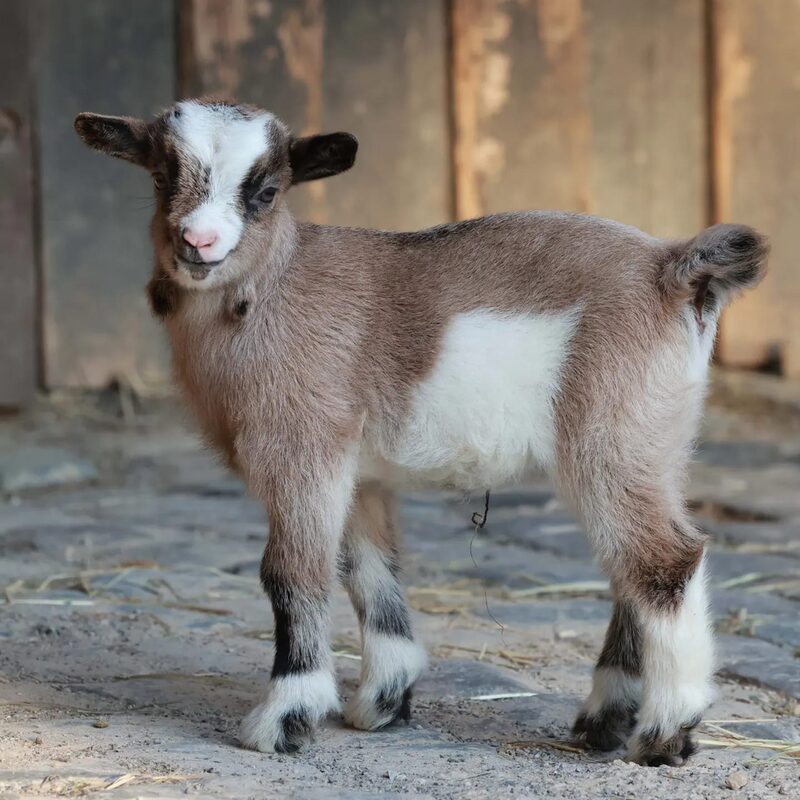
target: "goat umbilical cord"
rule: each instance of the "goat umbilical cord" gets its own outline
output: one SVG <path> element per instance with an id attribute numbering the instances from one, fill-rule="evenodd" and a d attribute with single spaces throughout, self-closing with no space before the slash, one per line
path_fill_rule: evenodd
<path id="1" fill-rule="evenodd" d="M 486 490 L 484 509 L 482 517 L 479 512 L 474 512 L 471 519 L 474 525 L 473 533 L 470 540 L 469 549 L 470 557 L 475 568 L 478 569 L 478 565 L 474 556 L 473 549 L 473 544 L 479 529 L 483 529 L 487 522 L 490 500 L 490 490 Z M 505 627 L 490 610 L 488 600 L 488 592 L 484 584 L 484 601 L 487 614 L 492 621 L 498 626 L 504 646 L 508 647 L 504 637 Z"/>
<path id="2" fill-rule="evenodd" d="M 490 499 L 490 490 L 487 489 L 485 493 L 485 500 L 484 511 L 481 517 L 478 511 L 473 513 L 471 519 L 474 525 L 481 529 L 484 527 L 488 519 L 488 515 Z"/>

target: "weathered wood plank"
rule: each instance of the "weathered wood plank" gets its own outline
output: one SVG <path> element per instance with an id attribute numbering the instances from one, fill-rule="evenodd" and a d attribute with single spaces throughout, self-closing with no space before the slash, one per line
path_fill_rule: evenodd
<path id="1" fill-rule="evenodd" d="M 266 3 L 261 0 L 184 0 L 182 4 L 182 88 L 184 95 L 218 94 L 257 104 L 276 113 L 299 133 L 344 129 L 355 133 L 361 141 L 355 168 L 346 176 L 293 189 L 291 207 L 303 218 L 329 223 L 397 228 L 418 228 L 450 218 L 445 0 L 281 0 Z"/>
<path id="2" fill-rule="evenodd" d="M 593 134 L 590 188 L 598 213 L 633 224 L 658 236 L 692 236 L 708 223 L 709 203 L 707 149 L 708 125 L 704 4 L 701 0 L 592 0 L 587 4 L 588 26 L 591 38 L 590 107 Z"/>
<path id="3" fill-rule="evenodd" d="M 0 334 L 0 407 L 17 407 L 30 400 L 35 389 L 37 376 L 36 313 L 36 277 L 33 240 L 33 180 L 31 134 L 32 55 L 30 48 L 28 4 L 25 0 L 0 0 L 0 168 Z"/>
<path id="4" fill-rule="evenodd" d="M 588 178 L 590 119 L 588 111 L 588 53 L 582 4 L 567 0 L 559 5 L 538 2 L 525 5 L 514 0 L 452 0 L 456 210 L 458 217 L 471 217 L 494 211 L 547 207 L 589 210 Z M 555 37 L 553 46 L 547 44 L 547 35 Z"/>
<path id="5" fill-rule="evenodd" d="M 75 114 L 83 110 L 149 116 L 175 97 L 174 6 L 170 0 L 137 0 L 136 4 L 85 0 L 42 0 L 38 13 L 40 79 L 37 90 L 40 148 L 42 256 L 44 273 L 46 382 L 48 386 L 101 386 L 118 377 L 135 385 L 161 381 L 166 375 L 165 347 L 158 327 L 149 315 L 143 292 L 152 259 L 147 230 L 152 204 L 150 182 L 145 172 L 87 150 L 71 128 Z"/>
<path id="6" fill-rule="evenodd" d="M 771 0 L 767 3 L 755 3 L 750 0 L 728 0 L 713 3 L 713 20 L 715 63 L 714 98 L 714 171 L 715 213 L 720 220 L 748 222 L 765 232 L 771 237 L 772 250 L 769 275 L 758 290 L 743 297 L 730 308 L 722 323 L 719 353 L 724 363 L 740 366 L 756 366 L 778 355 L 787 374 L 800 377 L 800 272 L 797 265 L 797 233 L 800 228 L 800 160 L 797 156 L 800 113 L 800 4 L 792 0 Z"/>
<path id="7" fill-rule="evenodd" d="M 701 0 L 453 0 L 453 72 L 457 214 L 461 217 L 502 210 L 534 208 L 563 208 L 610 216 L 660 235 L 690 235 L 705 223 L 707 212 L 705 143 L 706 138 L 703 4 Z"/>

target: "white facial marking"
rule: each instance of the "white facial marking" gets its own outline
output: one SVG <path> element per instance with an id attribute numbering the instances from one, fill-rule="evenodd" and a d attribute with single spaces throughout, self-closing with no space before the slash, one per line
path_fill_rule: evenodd
<path id="1" fill-rule="evenodd" d="M 553 409 L 571 336 L 579 315 L 577 308 L 563 313 L 513 314 L 484 309 L 458 315 L 449 324 L 432 374 L 417 387 L 407 425 L 394 451 L 380 454 L 389 468 L 385 479 L 416 485 L 437 485 L 469 490 L 503 486 L 535 468 L 552 468 L 554 461 L 554 432 Z M 375 467 L 368 457 L 361 469 L 368 472 Z"/>
<path id="2" fill-rule="evenodd" d="M 243 221 L 238 203 L 240 186 L 255 162 L 269 150 L 267 123 L 272 116 L 264 113 L 252 118 L 243 117 L 236 109 L 223 106 L 209 106 L 190 101 L 178 103 L 180 114 L 174 118 L 175 130 L 187 154 L 198 161 L 201 166 L 209 170 L 208 198 L 181 221 L 181 226 L 197 235 L 216 238 L 211 246 L 203 249 L 202 256 L 205 261 L 221 261 L 238 244 L 243 228 Z"/>

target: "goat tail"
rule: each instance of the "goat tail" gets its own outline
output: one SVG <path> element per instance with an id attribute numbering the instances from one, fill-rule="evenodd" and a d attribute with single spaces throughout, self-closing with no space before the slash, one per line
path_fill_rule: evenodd
<path id="1" fill-rule="evenodd" d="M 667 295 L 681 302 L 693 301 L 696 305 L 704 303 L 706 298 L 713 299 L 724 305 L 738 292 L 756 285 L 764 277 L 769 246 L 766 238 L 748 226 L 729 224 L 718 224 L 704 230 L 693 239 L 673 246 L 669 258 L 661 274 L 662 287 Z"/>

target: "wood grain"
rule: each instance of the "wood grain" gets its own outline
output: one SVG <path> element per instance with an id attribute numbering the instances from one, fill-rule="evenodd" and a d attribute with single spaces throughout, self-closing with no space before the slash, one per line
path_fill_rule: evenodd
<path id="1" fill-rule="evenodd" d="M 452 0 L 456 207 L 460 218 L 502 210 L 537 208 L 569 209 L 609 216 L 663 236 L 691 235 L 706 222 L 707 212 L 703 2 L 699 0 Z"/>
<path id="2" fill-rule="evenodd" d="M 147 231 L 152 208 L 150 177 L 142 170 L 88 150 L 73 132 L 73 118 L 81 111 L 149 117 L 173 100 L 175 91 L 174 12 L 172 1 L 138 0 L 135 5 L 94 0 L 44 0 L 39 5 L 39 79 L 36 92 L 39 120 L 42 254 L 44 277 L 44 343 L 47 386 L 102 386 L 116 378 L 137 386 L 161 382 L 167 375 L 166 349 L 160 331 L 150 315 L 143 293 L 153 259 Z"/>
<path id="3" fill-rule="evenodd" d="M 768 3 L 754 3 L 749 0 L 726 0 L 713 2 L 714 60 L 714 203 L 719 220 L 750 223 L 769 235 L 772 245 L 769 274 L 759 289 L 736 302 L 724 317 L 718 354 L 726 364 L 753 367 L 778 358 L 786 375 L 800 377 L 800 273 L 796 253 L 797 232 L 800 228 L 800 160 L 797 156 L 800 115 L 800 4 L 792 0 L 772 0 Z"/>
<path id="4" fill-rule="evenodd" d="M 0 318 L 0 407 L 17 407 L 32 399 L 37 380 L 36 281 L 33 220 L 33 172 L 31 130 L 32 63 L 29 30 L 29 6 L 25 0 L 0 0 L 0 158 Z"/>

